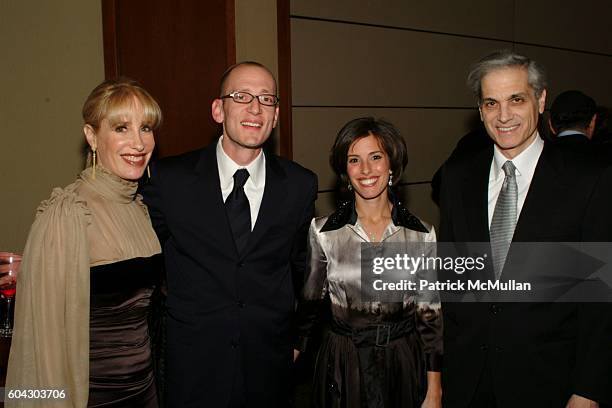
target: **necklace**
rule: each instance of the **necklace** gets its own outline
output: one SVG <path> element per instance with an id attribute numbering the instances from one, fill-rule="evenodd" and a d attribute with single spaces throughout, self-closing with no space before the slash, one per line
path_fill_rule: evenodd
<path id="1" fill-rule="evenodd" d="M 387 205 L 378 216 L 376 221 L 370 217 L 359 217 L 359 210 L 357 207 L 357 213 L 360 224 L 361 227 L 368 237 L 370 242 L 377 242 L 381 244 L 384 233 L 389 222 L 391 218 L 391 205 L 388 201 L 386 204 Z M 378 240 L 375 232 L 376 232 L 381 224 L 384 224 Z M 366 222 L 369 219 L 372 228 L 366 228 Z M 371 213 L 371 211 L 367 211 L 366 213 Z M 376 213 L 379 210 L 375 210 Z"/>
<path id="2" fill-rule="evenodd" d="M 375 233 L 370 231 L 365 227 L 365 223 L 363 221 L 359 223 L 361 227 L 368 237 L 371 243 L 372 242 L 382 242 L 382 237 L 384 233 L 384 229 L 382 232 L 379 241 L 377 238 Z"/>

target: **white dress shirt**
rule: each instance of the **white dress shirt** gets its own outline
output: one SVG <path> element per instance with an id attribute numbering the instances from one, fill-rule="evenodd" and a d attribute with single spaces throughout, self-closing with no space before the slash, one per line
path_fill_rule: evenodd
<path id="1" fill-rule="evenodd" d="M 538 133 L 533 142 L 523 151 L 511 160 L 516 168 L 516 179 L 518 191 L 517 214 L 517 223 L 527 194 L 540 156 L 544 146 L 544 143 Z M 490 170 L 488 189 L 488 219 L 490 228 L 497 200 L 501 190 L 505 176 L 505 171 L 501 168 L 508 159 L 502 154 L 499 148 L 495 144 L 494 149 L 494 154 Z"/>
<path id="2" fill-rule="evenodd" d="M 256 158 L 246 166 L 241 166 L 234 162 L 224 151 L 222 145 L 223 136 L 221 136 L 218 141 L 216 149 L 216 155 L 221 189 L 224 202 L 233 190 L 234 182 L 233 175 L 239 169 L 245 168 L 249 173 L 249 177 L 244 186 L 244 190 L 250 205 L 251 219 L 251 231 L 254 228 L 264 193 L 266 175 L 265 156 L 262 149 Z"/>

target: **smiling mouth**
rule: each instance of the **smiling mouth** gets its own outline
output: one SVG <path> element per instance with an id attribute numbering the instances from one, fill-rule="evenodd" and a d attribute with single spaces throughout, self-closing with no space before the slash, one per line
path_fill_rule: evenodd
<path id="1" fill-rule="evenodd" d="M 241 125 L 247 127 L 261 128 L 262 126 L 262 124 L 257 122 L 241 121 L 243 122 L 240 122 Z"/>
<path id="2" fill-rule="evenodd" d="M 141 166 L 144 164 L 145 160 L 145 155 L 122 155 L 123 160 L 127 162 L 129 164 L 133 166 Z"/>
<path id="3" fill-rule="evenodd" d="M 502 133 L 508 133 L 513 131 L 517 129 L 520 125 L 512 125 L 514 126 L 510 126 L 502 127 L 498 126 L 496 127 L 499 132 Z"/>
<path id="4" fill-rule="evenodd" d="M 359 180 L 359 184 L 365 187 L 369 187 L 374 186 L 378 179 L 378 177 L 373 177 L 371 178 L 363 179 Z"/>

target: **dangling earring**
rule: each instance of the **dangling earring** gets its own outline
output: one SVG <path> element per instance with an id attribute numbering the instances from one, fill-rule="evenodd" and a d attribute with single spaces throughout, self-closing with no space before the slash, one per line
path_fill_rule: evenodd
<path id="1" fill-rule="evenodd" d="M 96 173 L 96 148 L 92 149 L 92 179 L 95 179 Z"/>
<path id="2" fill-rule="evenodd" d="M 147 166 L 147 175 L 150 180 L 151 177 L 150 168 L 148 164 Z"/>
<path id="3" fill-rule="evenodd" d="M 392 170 L 389 170 L 389 178 L 388 185 L 391 187 L 393 185 L 393 181 Z"/>
<path id="4" fill-rule="evenodd" d="M 349 180 L 347 187 L 348 190 L 351 191 L 352 191 L 353 187 L 350 182 Z"/>

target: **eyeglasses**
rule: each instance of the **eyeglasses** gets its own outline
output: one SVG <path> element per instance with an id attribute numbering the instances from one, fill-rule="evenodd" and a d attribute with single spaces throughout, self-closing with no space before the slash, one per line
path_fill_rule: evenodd
<path id="1" fill-rule="evenodd" d="M 247 104 L 252 102 L 254 98 L 257 98 L 260 104 L 267 106 L 273 106 L 278 105 L 279 99 L 276 95 L 268 94 L 254 95 L 250 93 L 241 91 L 235 91 L 227 95 L 221 96 L 220 99 L 232 98 L 234 102 L 243 104 Z"/>

